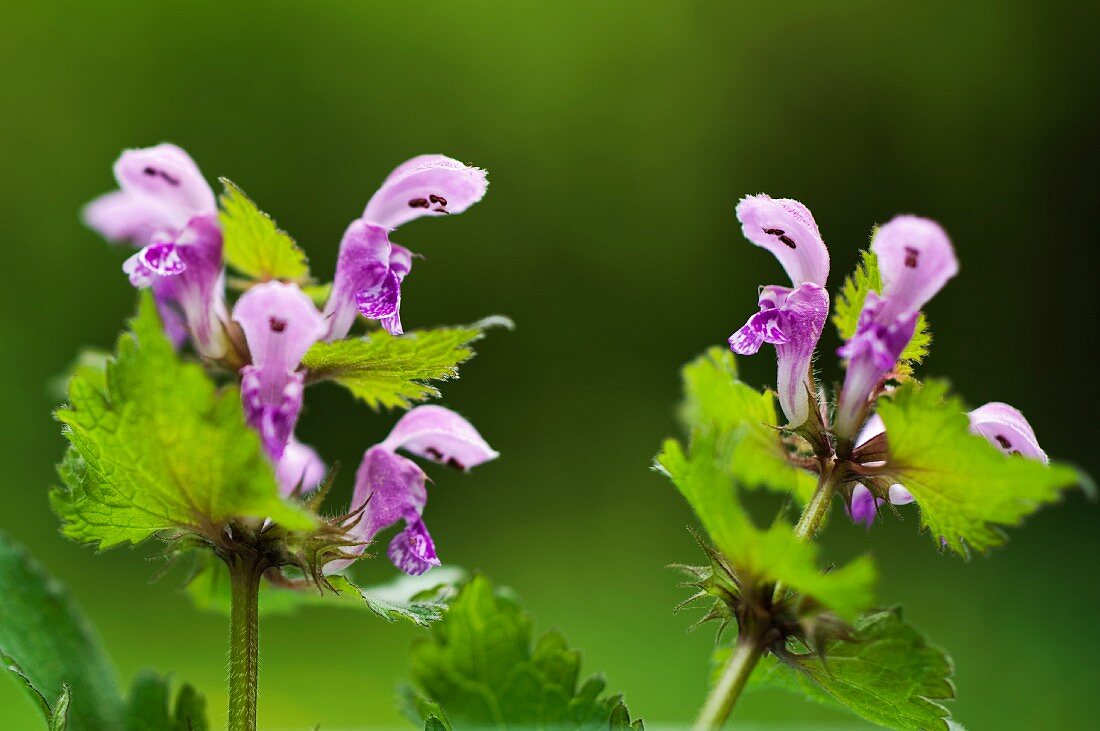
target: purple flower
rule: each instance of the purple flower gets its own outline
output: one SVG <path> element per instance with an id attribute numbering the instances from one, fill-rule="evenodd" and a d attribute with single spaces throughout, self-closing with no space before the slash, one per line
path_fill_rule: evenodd
<path id="1" fill-rule="evenodd" d="M 241 393 L 246 419 L 260 434 L 265 448 L 272 460 L 278 463 L 290 438 L 302 406 L 305 374 L 298 369 L 302 358 L 311 346 L 323 336 L 326 329 L 324 320 L 310 299 L 296 285 L 272 281 L 251 287 L 235 304 L 233 316 L 244 332 L 252 362 L 241 369 Z"/>
<path id="2" fill-rule="evenodd" d="M 216 222 L 215 196 L 193 160 L 181 148 L 165 143 L 154 147 L 124 151 L 113 168 L 120 189 L 102 196 L 85 206 L 82 217 L 88 225 L 111 241 L 127 241 L 144 248 L 122 267 L 136 287 L 152 287 L 165 328 L 173 342 L 179 347 L 190 331 L 197 350 L 204 356 L 216 359 L 225 355 L 226 345 L 223 327 L 226 317 L 222 283 L 221 238 Z"/>
<path id="3" fill-rule="evenodd" d="M 340 339 L 348 334 L 358 312 L 369 319 L 376 319 L 391 334 L 403 334 L 400 317 L 401 283 L 411 269 L 412 255 L 409 250 L 388 240 L 389 231 L 415 218 L 461 213 L 483 197 L 488 185 L 485 171 L 441 155 L 421 155 L 403 163 L 390 174 L 369 201 L 361 218 L 352 222 L 342 239 L 332 294 L 324 310 L 329 322 L 326 340 Z"/>
<path id="4" fill-rule="evenodd" d="M 418 575 L 440 564 L 433 541 L 421 517 L 427 500 L 425 473 L 415 462 L 396 453 L 398 449 L 464 470 L 493 459 L 498 455 L 467 420 L 446 408 L 430 405 L 415 408 L 406 413 L 383 442 L 368 449 L 357 472 L 352 508 L 363 511 L 352 531 L 364 542 L 358 552 L 380 532 L 403 520 L 405 528 L 392 539 L 387 552 L 392 562 L 405 573 Z M 351 560 L 332 561 L 325 569 L 330 572 L 339 570 L 349 564 Z"/>
<path id="5" fill-rule="evenodd" d="M 835 432 L 841 437 L 851 437 L 859 429 L 872 397 L 885 376 L 891 371 L 913 334 L 920 310 L 958 270 L 953 248 L 944 230 L 934 221 L 904 214 L 895 218 L 877 230 L 870 248 L 877 256 L 883 285 L 881 296 L 868 292 L 854 336 L 837 351 L 848 361 L 846 375 L 838 406 Z"/>
<path id="6" fill-rule="evenodd" d="M 858 483 L 853 490 L 848 511 L 852 521 L 870 528 L 879 510 L 885 501 L 874 496 L 868 488 Z M 866 423 L 856 439 L 855 446 L 861 446 L 875 437 L 885 433 L 885 425 L 879 414 L 874 414 Z M 895 505 L 904 505 L 912 503 L 914 499 L 912 495 L 903 485 L 895 483 L 888 488 L 888 501 Z M 863 463 L 867 467 L 884 466 L 884 461 Z"/>
<path id="7" fill-rule="evenodd" d="M 158 233 L 174 239 L 195 216 L 214 216 L 216 212 L 215 196 L 193 160 L 180 147 L 165 143 L 149 148 L 125 150 L 115 163 L 114 173 L 120 189 L 100 196 L 85 207 L 83 217 L 87 225 L 111 241 L 128 241 L 139 246 L 146 246 Z"/>
<path id="8" fill-rule="evenodd" d="M 325 307 L 324 316 L 328 322 L 326 340 L 342 339 L 349 332 L 357 314 L 377 320 L 387 332 L 397 335 L 403 332 L 400 318 L 401 282 L 411 269 L 411 252 L 389 241 L 387 228 L 369 223 L 363 219 L 357 219 L 350 224 L 342 239 L 332 292 Z"/>
<path id="9" fill-rule="evenodd" d="M 985 437 L 993 444 L 1007 454 L 1016 454 L 1048 464 L 1049 458 L 1039 445 L 1033 430 L 1029 423 L 1020 411 L 1007 404 L 999 402 L 989 402 L 968 413 L 971 431 Z"/>
<path id="10" fill-rule="evenodd" d="M 791 278 L 793 289 L 775 285 L 762 287 L 758 299 L 760 310 L 727 341 L 734 352 L 744 355 L 756 354 L 764 342 L 775 344 L 777 355 L 777 389 L 781 407 L 791 428 L 801 426 L 809 416 L 812 384 L 810 370 L 813 354 L 829 311 L 829 297 L 824 288 L 829 269 L 829 255 L 810 212 L 799 202 L 788 199 L 773 199 L 765 195 L 745 197 L 737 206 L 737 214 L 744 234 L 751 242 L 772 252 Z"/>
<path id="11" fill-rule="evenodd" d="M 324 480 L 327 470 L 326 466 L 313 448 L 298 441 L 292 433 L 277 464 L 275 472 L 281 494 L 286 498 L 297 492 L 304 494 L 313 491 Z"/>
<path id="12" fill-rule="evenodd" d="M 218 360 L 228 352 L 225 324 L 228 319 L 224 296 L 224 269 L 222 265 L 222 236 L 214 218 L 205 216 L 192 218 L 182 231 L 174 237 L 163 234 L 154 235 L 153 241 L 124 262 L 123 270 L 136 288 L 152 287 L 158 307 L 170 337 L 179 345 L 186 333 L 190 333 L 196 350 L 205 357 Z"/>
<path id="13" fill-rule="evenodd" d="M 486 172 L 443 155 L 431 154 L 414 157 L 395 168 L 368 202 L 362 218 L 391 230 L 407 222 L 423 216 L 437 216 L 461 213 L 482 199 L 488 188 Z"/>

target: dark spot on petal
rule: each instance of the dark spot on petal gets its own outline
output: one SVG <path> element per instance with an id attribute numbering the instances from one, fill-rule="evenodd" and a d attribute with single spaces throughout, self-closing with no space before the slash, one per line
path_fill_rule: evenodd
<path id="1" fill-rule="evenodd" d="M 428 200 L 424 198 L 416 198 L 408 201 L 409 207 L 418 208 L 428 208 L 429 204 Z"/>
<path id="2" fill-rule="evenodd" d="M 779 240 L 791 249 L 796 249 L 796 243 L 792 239 L 785 235 L 779 235 Z"/>
<path id="3" fill-rule="evenodd" d="M 444 456 L 442 452 L 432 447 L 429 447 L 425 449 L 426 454 L 431 458 L 437 461 L 442 461 Z"/>
<path id="4" fill-rule="evenodd" d="M 763 229 L 764 233 L 771 235 L 777 236 L 781 236 L 785 234 L 784 230 L 772 228 L 770 229 Z"/>
<path id="5" fill-rule="evenodd" d="M 1007 450 L 1012 448 L 1010 441 L 1002 435 L 999 434 L 994 437 L 1001 446 L 1001 447 Z"/>
<path id="6" fill-rule="evenodd" d="M 145 167 L 143 171 L 145 175 L 150 177 L 155 176 L 158 174 L 156 169 L 152 167 Z"/>
<path id="7" fill-rule="evenodd" d="M 447 201 L 444 197 L 434 194 L 429 195 L 429 199 L 432 203 L 436 203 L 444 207 L 447 205 Z"/>
<path id="8" fill-rule="evenodd" d="M 435 208 L 437 209 L 432 209 L 434 213 L 435 212 L 436 212 L 449 215 L 449 211 L 443 208 Z"/>
<path id="9" fill-rule="evenodd" d="M 169 184 L 174 187 L 178 187 L 181 182 L 179 180 L 171 176 L 167 173 L 163 171 L 160 171 L 160 176 L 163 180 Z"/>
<path id="10" fill-rule="evenodd" d="M 283 332 L 287 326 L 287 322 L 284 320 L 273 316 L 269 318 L 269 325 L 272 332 L 279 333 Z"/>
<path id="11" fill-rule="evenodd" d="M 918 265 L 919 250 L 913 247 L 904 247 L 905 254 L 904 265 L 909 268 L 916 268 Z"/>
<path id="12" fill-rule="evenodd" d="M 447 460 L 446 465 L 463 472 L 465 468 L 463 464 L 456 459 L 452 457 Z"/>

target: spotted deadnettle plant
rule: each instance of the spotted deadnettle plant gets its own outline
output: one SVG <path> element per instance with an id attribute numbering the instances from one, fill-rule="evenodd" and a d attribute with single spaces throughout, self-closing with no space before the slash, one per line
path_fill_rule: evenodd
<path id="1" fill-rule="evenodd" d="M 255 729 L 259 593 L 283 592 L 282 601 L 314 601 L 318 593 L 347 598 L 384 617 L 426 624 L 438 618 L 449 592 L 432 579 L 396 591 L 356 587 L 346 573 L 352 564 L 371 555 L 381 532 L 400 522 L 404 526 L 389 542 L 388 557 L 404 573 L 417 577 L 442 564 L 424 522 L 429 474 L 399 451 L 466 471 L 499 456 L 467 420 L 442 406 L 422 405 L 407 411 L 382 443 L 367 448 L 356 477 L 352 505 L 333 518 L 319 512 L 335 477 L 316 448 L 297 438 L 296 429 L 309 385 L 328 380 L 344 385 L 368 405 L 406 408 L 439 392 L 429 382 L 454 377 L 487 323 L 405 333 L 400 317 L 401 283 L 411 270 L 413 253 L 389 239 L 395 228 L 417 218 L 462 213 L 485 196 L 486 172 L 441 155 L 419 155 L 396 168 L 345 231 L 331 288 L 313 282 L 303 251 L 231 182 L 219 202 L 191 157 L 175 145 L 124 151 L 113 169 L 120 188 L 93 201 L 83 210 L 86 223 L 109 240 L 137 247 L 121 266 L 134 288 L 151 291 L 113 357 L 103 358 L 103 368 L 77 368 L 70 384 L 69 403 L 57 412 L 71 446 L 59 470 L 65 484 L 51 495 L 67 536 L 103 547 L 156 537 L 168 542 L 170 557 L 196 556 L 195 597 L 208 605 L 219 595 L 231 610 L 230 729 Z"/>
<path id="2" fill-rule="evenodd" d="M 832 317 L 844 342 L 838 351 L 846 371 L 842 386 L 829 392 L 814 375 L 814 357 L 831 301 L 826 291 L 830 257 L 812 214 L 798 201 L 761 195 L 745 197 L 735 209 L 745 238 L 775 255 L 791 279 L 791 286 L 766 285 L 758 291 L 759 312 L 729 338 L 730 352 L 751 356 L 767 342 L 776 346 L 778 416 L 771 392 L 760 393 L 738 380 L 732 353 L 714 349 L 684 369 L 687 444 L 667 440 L 655 467 L 671 479 L 693 508 L 713 545 L 703 543 L 708 565 L 684 568 L 696 593 L 687 600 L 710 602 L 705 619 L 737 624 L 737 641 L 716 651 L 716 679 L 695 728 L 719 728 L 745 688 L 776 687 L 799 691 L 809 699 L 843 705 L 870 722 L 895 729 L 949 729 L 950 711 L 941 703 L 954 697 L 950 659 L 901 618 L 900 611 L 874 608 L 874 567 L 868 555 L 826 572 L 819 566 L 814 538 L 838 495 L 853 522 L 870 527 L 885 508 L 914 504 L 937 549 L 966 556 L 1004 543 L 1004 530 L 1080 481 L 1076 470 L 1049 461 L 1027 420 L 1013 407 L 994 402 L 968 412 L 942 381 L 917 381 L 912 371 L 927 352 L 931 337 L 921 311 L 958 271 L 954 249 L 942 226 L 928 219 L 901 214 L 876 229 L 856 273 L 840 288 Z M 761 488 L 787 494 L 802 510 L 793 526 L 783 515 L 759 527 L 743 504 L 742 492 Z"/>

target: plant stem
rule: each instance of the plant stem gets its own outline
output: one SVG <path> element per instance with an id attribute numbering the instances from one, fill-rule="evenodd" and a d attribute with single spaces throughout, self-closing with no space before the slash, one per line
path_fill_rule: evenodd
<path id="1" fill-rule="evenodd" d="M 231 618 L 229 676 L 229 731 L 255 731 L 257 726 L 258 656 L 258 604 L 260 581 L 266 566 L 265 562 L 259 554 L 249 551 L 242 553 L 234 553 L 227 556 L 231 586 Z"/>
<path id="2" fill-rule="evenodd" d="M 717 683 L 712 690 L 694 726 L 692 731 L 709 731 L 720 728 L 731 713 L 732 709 L 762 653 L 762 646 L 756 637 L 743 636 L 738 639 Z"/>
<path id="3" fill-rule="evenodd" d="M 745 628 L 738 628 L 742 632 L 725 666 L 718 682 L 712 689 L 694 726 L 692 731 L 709 731 L 720 728 L 727 719 L 763 651 L 763 647 L 758 637 L 751 632 L 745 633 Z M 839 474 L 830 460 L 825 463 L 815 491 L 793 531 L 797 539 L 804 542 L 811 540 L 819 527 L 839 486 Z M 777 582 L 773 595 L 775 602 L 781 598 L 786 587 Z"/>
<path id="4" fill-rule="evenodd" d="M 812 539 L 826 514 L 839 485 L 837 471 L 830 462 L 825 464 L 814 493 L 804 510 L 793 531 L 798 540 L 806 542 Z"/>

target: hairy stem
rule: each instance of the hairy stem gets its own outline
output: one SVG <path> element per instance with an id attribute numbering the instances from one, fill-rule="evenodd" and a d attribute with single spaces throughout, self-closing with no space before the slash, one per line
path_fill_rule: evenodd
<path id="1" fill-rule="evenodd" d="M 258 656 L 258 604 L 260 581 L 267 564 L 259 554 L 249 551 L 229 555 L 226 559 L 229 567 L 232 606 L 231 617 L 229 672 L 229 731 L 255 731 L 257 726 Z"/>
<path id="2" fill-rule="evenodd" d="M 730 714 L 764 649 L 758 637 L 750 631 L 740 628 L 741 633 L 717 683 L 712 689 L 694 726 L 692 731 L 709 731 L 720 728 Z M 839 486 L 841 477 L 831 460 L 825 463 L 815 491 L 793 531 L 800 542 L 811 540 L 819 527 Z M 777 583 L 774 590 L 774 601 L 778 601 L 786 589 L 781 583 Z"/>
<path id="3" fill-rule="evenodd" d="M 709 731 L 720 728 L 730 714 L 762 653 L 762 646 L 757 638 L 750 636 L 741 636 L 735 645 L 718 681 L 710 693 L 698 718 L 693 727 L 693 731 Z"/>

